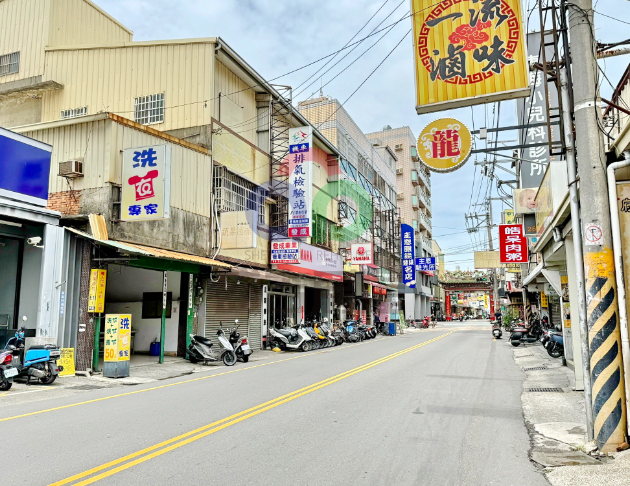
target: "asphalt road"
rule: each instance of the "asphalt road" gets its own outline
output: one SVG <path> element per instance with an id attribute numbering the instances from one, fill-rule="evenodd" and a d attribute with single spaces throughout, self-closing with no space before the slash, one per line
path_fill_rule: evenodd
<path id="1" fill-rule="evenodd" d="M 345 345 L 320 352 L 281 354 L 269 361 L 212 370 L 189 377 L 113 390 L 95 390 L 76 396 L 59 397 L 0 408 L 0 435 L 3 439 L 2 458 L 2 483 L 13 485 L 80 484 L 129 485 L 196 484 L 297 485 L 548 485 L 545 479 L 528 459 L 529 440 L 523 421 L 520 398 L 523 374 L 514 363 L 509 345 L 492 339 L 488 323 L 466 321 L 394 337 L 385 337 L 354 345 Z"/>

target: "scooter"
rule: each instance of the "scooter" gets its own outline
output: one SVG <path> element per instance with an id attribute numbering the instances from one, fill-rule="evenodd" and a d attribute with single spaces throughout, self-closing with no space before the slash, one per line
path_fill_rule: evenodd
<path id="1" fill-rule="evenodd" d="M 10 350 L 13 356 L 12 361 L 13 365 L 18 371 L 18 376 L 27 376 L 27 384 L 30 384 L 31 377 L 35 377 L 41 383 L 47 385 L 52 384 L 56 379 L 60 371 L 63 371 L 63 367 L 57 365 L 57 359 L 60 358 L 61 352 L 58 346 L 52 344 L 36 345 L 31 346 L 25 353 L 25 328 L 23 327 L 16 332 L 15 336 L 8 340 L 4 350 Z"/>
<path id="2" fill-rule="evenodd" d="M 200 362 L 205 364 L 222 360 L 225 366 L 232 366 L 236 363 L 237 358 L 233 348 L 229 341 L 225 337 L 224 331 L 221 327 L 217 332 L 218 339 L 224 349 L 219 358 L 215 353 L 212 348 L 214 344 L 208 339 L 201 336 L 190 334 L 191 341 L 188 349 L 190 363 L 196 363 Z"/>
<path id="3" fill-rule="evenodd" d="M 346 340 L 349 342 L 357 342 L 361 339 L 357 331 L 355 321 L 347 321 L 344 323 L 346 327 Z"/>
<path id="4" fill-rule="evenodd" d="M 253 352 L 248 344 L 247 337 L 240 339 L 240 334 L 238 331 L 238 319 L 235 319 L 236 327 L 232 328 L 229 339 L 230 344 L 233 346 L 237 358 L 247 364 L 249 357 Z"/>
<path id="5" fill-rule="evenodd" d="M 536 322 L 528 329 L 522 326 L 522 323 L 519 322 L 519 325 L 514 328 L 511 333 L 510 338 L 510 343 L 515 347 L 519 346 L 522 343 L 533 343 L 539 340 L 542 333 L 542 329 L 539 323 Z"/>
<path id="6" fill-rule="evenodd" d="M 546 346 L 547 351 L 550 356 L 555 358 L 559 358 L 564 355 L 563 336 L 561 332 L 551 332 L 549 336 L 549 340 Z"/>
<path id="7" fill-rule="evenodd" d="M 283 350 L 297 350 L 308 351 L 314 348 L 313 341 L 302 325 L 292 328 L 276 329 L 272 327 L 269 328 L 269 333 L 271 337 L 271 347 L 272 349 L 277 346 Z"/>
<path id="8" fill-rule="evenodd" d="M 496 339 L 500 339 L 502 336 L 502 332 L 500 324 L 495 322 L 494 324 L 493 322 L 492 333 L 493 337 Z"/>
<path id="9" fill-rule="evenodd" d="M 5 391 L 9 390 L 12 386 L 13 382 L 13 377 L 18 375 L 18 369 L 13 367 L 12 364 L 13 357 L 12 350 L 0 350 L 0 391 Z"/>
<path id="10" fill-rule="evenodd" d="M 424 329 L 427 329 L 429 326 L 429 321 L 427 317 L 424 317 L 422 321 L 422 326 L 420 326 Z"/>

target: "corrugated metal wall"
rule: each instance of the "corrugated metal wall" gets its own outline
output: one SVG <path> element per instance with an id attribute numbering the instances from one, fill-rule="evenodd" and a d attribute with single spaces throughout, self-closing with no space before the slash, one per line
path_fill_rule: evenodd
<path id="1" fill-rule="evenodd" d="M 6 83 L 35 76 L 42 75 L 44 70 L 44 49 L 47 43 L 49 24 L 48 18 L 50 6 L 50 0 L 5 0 L 0 3 L 0 55 L 8 54 L 19 51 L 20 55 L 19 72 L 0 77 L 0 83 Z"/>
<path id="2" fill-rule="evenodd" d="M 127 30 L 89 1 L 81 0 L 52 0 L 52 7 L 50 15 L 50 37 L 49 46 L 64 46 L 82 44 L 96 44 L 118 42 L 132 42 L 132 33 Z"/>
<path id="3" fill-rule="evenodd" d="M 127 47 L 66 50 L 50 50 L 46 52 L 46 80 L 54 80 L 64 85 L 64 89 L 43 95 L 43 121 L 59 120 L 62 110 L 88 106 L 88 114 L 104 111 L 116 113 L 128 119 L 134 119 L 134 98 L 165 92 L 165 121 L 151 126 L 159 130 L 169 130 L 210 124 L 212 108 L 212 96 L 212 69 L 214 44 L 209 42 L 179 44 L 175 41 L 167 41 L 163 44 Z"/>
<path id="4" fill-rule="evenodd" d="M 65 292 L 65 307 L 63 315 L 59 315 L 57 339 L 57 343 L 60 347 L 69 348 L 77 348 L 77 339 L 79 316 L 80 284 L 83 249 L 83 245 L 89 245 L 88 241 L 78 237 L 77 236 L 65 230 L 63 250 L 64 255 L 62 273 L 62 292 Z"/>
<path id="5" fill-rule="evenodd" d="M 249 89 L 249 85 L 242 80 L 221 62 L 216 59 L 215 77 L 215 89 L 214 96 L 218 97 L 220 92 L 223 97 L 227 97 L 232 103 L 226 100 L 225 101 L 229 106 L 233 103 L 242 108 L 242 121 L 235 124 L 230 122 L 230 120 L 221 120 L 217 102 L 215 106 L 214 117 L 225 123 L 228 127 L 253 144 L 257 144 L 258 140 L 257 131 L 257 108 L 255 96 L 255 90 Z M 225 113 L 222 105 L 222 112 Z"/>

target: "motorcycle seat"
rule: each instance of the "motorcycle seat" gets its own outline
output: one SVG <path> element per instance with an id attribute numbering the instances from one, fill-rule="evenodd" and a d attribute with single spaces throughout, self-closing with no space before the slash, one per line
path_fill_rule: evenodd
<path id="1" fill-rule="evenodd" d="M 56 349 L 58 347 L 55 345 L 49 344 L 45 344 L 43 345 L 33 345 L 28 348 L 31 349 L 44 349 L 48 350 L 52 349 Z"/>
<path id="2" fill-rule="evenodd" d="M 276 331 L 280 334 L 281 334 L 287 337 L 291 337 L 293 334 L 294 333 L 290 330 L 286 329 L 277 329 Z"/>
<path id="3" fill-rule="evenodd" d="M 212 346 L 213 344 L 210 340 L 206 338 L 201 336 L 195 335 L 194 338 L 198 342 L 207 346 Z"/>

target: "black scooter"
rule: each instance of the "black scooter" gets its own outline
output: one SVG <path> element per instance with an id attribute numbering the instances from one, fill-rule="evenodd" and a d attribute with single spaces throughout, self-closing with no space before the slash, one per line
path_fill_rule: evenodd
<path id="1" fill-rule="evenodd" d="M 232 328 L 229 338 L 230 343 L 233 347 L 237 358 L 238 359 L 247 364 L 249 357 L 253 352 L 248 344 L 247 337 L 240 339 L 240 334 L 238 331 L 238 319 L 235 319 L 236 327 Z"/>

